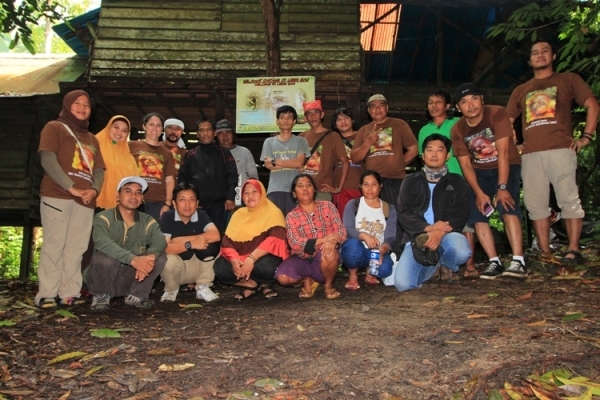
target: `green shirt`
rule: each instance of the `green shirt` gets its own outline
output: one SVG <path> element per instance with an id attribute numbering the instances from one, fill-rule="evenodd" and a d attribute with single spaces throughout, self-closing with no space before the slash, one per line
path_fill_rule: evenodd
<path id="1" fill-rule="evenodd" d="M 146 255 L 153 254 L 158 258 L 165 250 L 167 246 L 166 239 L 161 231 L 157 222 L 154 218 L 147 214 L 136 211 L 133 225 L 127 227 L 119 211 L 118 206 L 116 208 L 105 210 L 95 215 L 93 225 L 93 231 L 92 235 L 94 243 L 94 250 L 102 252 L 119 261 L 124 264 L 130 265 L 134 257 L 141 255 Z"/>
<path id="2" fill-rule="evenodd" d="M 451 140 L 451 130 L 455 123 L 458 122 L 459 118 L 448 118 L 443 121 L 442 125 L 438 128 L 433 122 L 430 122 L 426 125 L 419 131 L 418 140 L 418 145 L 419 155 L 422 156 L 422 146 L 425 138 L 434 133 L 439 133 Z M 458 174 L 462 176 L 462 171 L 459 163 L 457 158 L 453 154 L 452 149 L 450 153 L 450 158 L 447 162 L 449 172 Z"/>

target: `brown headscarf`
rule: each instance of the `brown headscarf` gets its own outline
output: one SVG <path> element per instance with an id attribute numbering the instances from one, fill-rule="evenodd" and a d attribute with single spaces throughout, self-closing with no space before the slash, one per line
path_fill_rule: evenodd
<path id="1" fill-rule="evenodd" d="M 116 121 L 122 121 L 126 123 L 130 131 L 131 125 L 128 119 L 121 115 L 116 115 L 110 119 L 105 128 L 96 135 L 99 143 L 101 153 L 106 166 L 102 188 L 96 200 L 98 207 L 105 209 L 113 208 L 117 206 L 116 198 L 117 186 L 121 179 L 125 177 L 138 175 L 137 166 L 136 162 L 130 151 L 127 140 L 114 143 L 110 137 L 110 132 L 112 124 Z"/>
<path id="2" fill-rule="evenodd" d="M 75 90 L 68 93 L 64 96 L 63 101 L 62 109 L 59 115 L 58 121 L 64 123 L 70 127 L 70 128 L 78 133 L 88 133 L 89 119 L 85 120 L 81 120 L 71 113 L 70 109 L 72 105 L 80 96 L 85 95 L 90 103 L 91 105 L 91 100 L 88 93 L 82 90 Z"/>

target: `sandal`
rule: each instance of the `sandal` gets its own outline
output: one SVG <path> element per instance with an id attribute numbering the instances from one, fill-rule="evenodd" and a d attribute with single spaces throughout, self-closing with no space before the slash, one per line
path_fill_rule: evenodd
<path id="1" fill-rule="evenodd" d="M 234 299 L 238 301 L 243 301 L 255 295 L 258 291 L 258 285 L 254 287 L 242 287 L 242 288 L 238 293 L 234 295 Z M 248 294 L 246 293 L 249 292 Z"/>
<path id="2" fill-rule="evenodd" d="M 345 287 L 346 289 L 351 290 L 356 290 L 360 289 L 360 285 L 359 284 L 357 276 L 355 279 L 350 279 L 346 282 Z"/>
<path id="3" fill-rule="evenodd" d="M 561 264 L 561 259 L 555 256 L 551 253 L 542 252 L 540 255 L 540 261 L 544 263 L 559 265 Z"/>
<path id="4" fill-rule="evenodd" d="M 314 282 L 311 284 L 310 291 L 307 291 L 303 288 L 299 294 L 299 297 L 303 299 L 305 299 L 313 297 L 316 290 L 319 285 L 319 283 L 318 282 Z"/>
<path id="5" fill-rule="evenodd" d="M 370 285 L 377 285 L 380 283 L 378 279 L 374 276 L 367 274 L 365 276 L 365 282 Z"/>
<path id="6" fill-rule="evenodd" d="M 583 255 L 578 251 L 574 250 L 567 250 L 564 254 L 560 261 L 563 263 L 570 264 L 582 264 L 584 261 Z M 571 255 L 574 257 L 567 257 L 567 255 Z"/>
<path id="7" fill-rule="evenodd" d="M 279 296 L 278 292 L 274 290 L 272 284 L 265 284 L 260 286 L 258 289 L 258 292 L 262 293 L 264 298 L 264 299 L 269 300 L 271 299 Z"/>
<path id="8" fill-rule="evenodd" d="M 335 299 L 339 297 L 341 293 L 334 288 L 330 288 L 332 289 L 325 289 L 326 300 L 327 299 Z"/>

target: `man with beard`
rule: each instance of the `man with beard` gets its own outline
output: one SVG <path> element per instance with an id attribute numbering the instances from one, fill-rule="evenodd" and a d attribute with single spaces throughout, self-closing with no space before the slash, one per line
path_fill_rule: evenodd
<path id="1" fill-rule="evenodd" d="M 143 193 L 149 185 L 142 177 L 133 176 L 121 179 L 117 189 L 117 207 L 99 212 L 94 218 L 92 237 L 94 241 L 94 252 L 90 265 L 84 272 L 84 279 L 93 297 L 91 310 L 97 312 L 110 310 L 110 298 L 125 296 L 125 304 L 141 309 L 154 308 L 154 302 L 149 299 L 153 283 L 163 270 L 167 260 L 164 252 L 167 246 L 166 240 L 154 218 L 137 210 L 143 200 Z"/>
<path id="2" fill-rule="evenodd" d="M 183 157 L 187 152 L 184 141 L 181 138 L 184 132 L 185 128 L 184 124 L 181 120 L 173 118 L 165 120 L 164 131 L 164 137 L 163 146 L 170 151 L 172 155 L 176 173 L 179 171 Z"/>

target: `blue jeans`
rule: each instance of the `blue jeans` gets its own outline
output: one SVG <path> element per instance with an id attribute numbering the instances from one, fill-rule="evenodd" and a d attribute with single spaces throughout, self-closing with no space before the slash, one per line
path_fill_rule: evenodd
<path id="1" fill-rule="evenodd" d="M 370 250 L 363 245 L 362 241 L 355 238 L 349 238 L 343 244 L 340 253 L 342 261 L 348 269 L 368 268 L 370 260 Z M 392 272 L 393 263 L 389 252 L 384 255 L 379 270 L 378 278 L 384 278 L 389 276 Z"/>
<path id="2" fill-rule="evenodd" d="M 426 281 L 432 277 L 437 269 L 436 266 L 424 266 L 417 263 L 414 259 L 411 244 L 409 241 L 405 247 L 400 259 L 394 275 L 394 284 L 398 291 L 404 291 L 418 288 Z M 438 266 L 444 266 L 456 272 L 461 264 L 465 263 L 471 255 L 471 252 L 468 241 L 462 233 L 452 232 L 445 235 L 442 239 L 438 250 L 440 253 L 440 259 Z"/>

